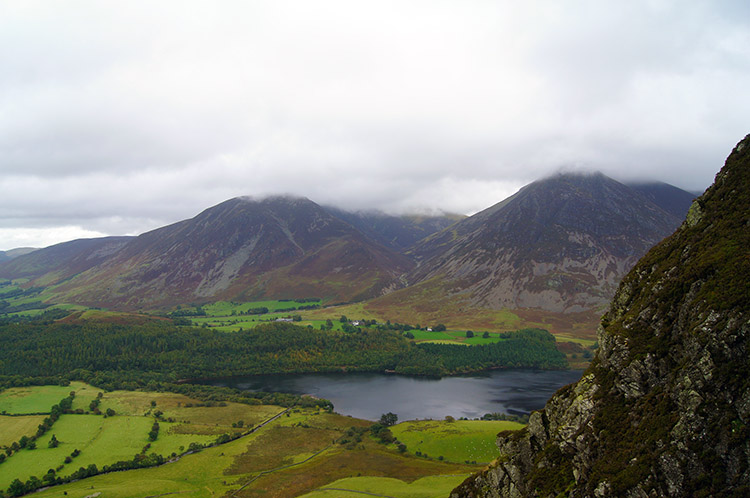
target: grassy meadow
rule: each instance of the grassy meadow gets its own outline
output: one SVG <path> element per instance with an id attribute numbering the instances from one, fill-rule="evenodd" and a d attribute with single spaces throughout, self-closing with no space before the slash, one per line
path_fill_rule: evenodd
<path id="1" fill-rule="evenodd" d="M 443 421 L 427 420 L 429 421 L 409 421 L 400 423 L 391 429 L 395 437 L 407 446 L 407 451 L 411 454 L 419 454 L 432 458 L 438 458 L 442 457 L 444 461 L 455 462 L 469 462 L 483 464 L 487 464 L 497 457 L 496 436 L 500 431 L 509 430 L 517 430 L 523 427 L 521 423 L 506 421 L 471 421 L 467 420 Z"/>
<path id="2" fill-rule="evenodd" d="M 14 479 L 40 478 L 51 469 L 57 469 L 57 476 L 64 476 L 89 465 L 103 466 L 121 460 L 129 460 L 144 450 L 177 458 L 161 466 L 102 474 L 39 491 L 33 496 L 83 498 L 99 493 L 102 498 L 164 495 L 171 493 L 199 497 L 230 496 L 242 497 L 345 496 L 369 493 L 384 494 L 395 498 L 444 496 L 470 474 L 482 467 L 465 461 L 490 461 L 490 450 L 483 447 L 494 445 L 495 433 L 505 427 L 504 422 L 458 421 L 451 423 L 440 421 L 405 422 L 393 427 L 393 434 L 408 446 L 404 454 L 393 444 L 385 445 L 368 432 L 372 422 L 327 412 L 318 408 L 294 408 L 287 410 L 277 406 L 222 403 L 212 406 L 179 394 L 135 391 L 102 392 L 99 409 L 114 409 L 117 415 L 106 417 L 89 413 L 65 413 L 36 443 L 36 449 L 20 449 L 0 464 L 0 489 L 6 489 Z M 97 398 L 99 390 L 80 382 L 59 391 L 60 386 L 44 386 L 5 390 L 0 395 L 6 406 L 26 408 L 51 400 L 56 404 L 72 390 L 76 391 L 76 405 Z M 40 416 L 1 416 L 0 434 L 10 435 L 1 444 L 8 447 L 14 438 L 36 432 L 34 424 Z M 191 443 L 204 444 L 214 442 L 219 434 L 245 434 L 237 439 L 192 453 L 185 453 Z M 160 416 L 157 441 L 147 439 L 156 414 Z M 58 447 L 48 447 L 53 434 L 59 442 Z M 64 462 L 75 450 L 79 450 L 69 463 Z M 430 458 L 416 456 L 416 451 L 429 454 Z"/>

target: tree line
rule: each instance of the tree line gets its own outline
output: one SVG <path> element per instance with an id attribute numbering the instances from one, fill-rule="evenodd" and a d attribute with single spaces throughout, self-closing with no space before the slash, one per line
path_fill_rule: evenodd
<path id="1" fill-rule="evenodd" d="M 374 331 L 365 329 L 353 333 L 314 330 L 289 323 L 271 322 L 246 331 L 229 333 L 196 328 L 179 328 L 167 323 L 154 321 L 136 325 L 91 322 L 46 324 L 33 322 L 0 324 L 0 376 L 44 377 L 65 376 L 75 371 L 87 372 L 101 384 L 110 382 L 113 374 L 117 376 L 121 385 L 131 381 L 137 386 L 150 382 L 175 382 L 181 380 L 275 373 L 297 373 L 347 371 L 391 371 L 410 374 L 439 375 L 501 367 L 566 368 L 565 357 L 555 349 L 554 338 L 547 331 L 532 329 L 509 333 L 506 340 L 493 344 L 474 346 L 431 344 L 413 344 L 396 331 Z"/>

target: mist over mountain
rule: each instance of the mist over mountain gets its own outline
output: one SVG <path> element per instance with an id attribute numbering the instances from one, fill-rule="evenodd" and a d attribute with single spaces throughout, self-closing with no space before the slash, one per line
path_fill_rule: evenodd
<path id="1" fill-rule="evenodd" d="M 410 284 L 418 293 L 423 282 L 444 281 L 449 292 L 468 296 L 473 305 L 490 308 L 535 308 L 555 312 L 571 312 L 595 309 L 608 301 L 621 277 L 647 249 L 673 231 L 680 224 L 677 216 L 690 194 L 663 183 L 628 187 L 600 174 L 563 174 L 532 183 L 513 196 L 473 216 L 394 216 L 374 211 L 351 212 L 318 205 L 308 199 L 291 196 L 273 196 L 259 199 L 238 197 L 214 206 L 192 218 L 136 236 L 77 240 L 45 248 L 0 264 L 0 277 L 30 279 L 29 285 L 50 287 L 51 300 L 126 309 L 145 309 L 221 299 L 242 299 L 319 297 L 328 302 L 358 301 L 376 297 Z"/>
<path id="2" fill-rule="evenodd" d="M 441 215 L 404 215 L 396 216 L 373 210 L 369 211 L 348 211 L 335 207 L 328 206 L 324 208 L 335 216 L 347 222 L 375 241 L 385 246 L 398 251 L 403 251 L 422 239 L 445 228 L 467 217 L 462 215 L 448 213 Z"/>

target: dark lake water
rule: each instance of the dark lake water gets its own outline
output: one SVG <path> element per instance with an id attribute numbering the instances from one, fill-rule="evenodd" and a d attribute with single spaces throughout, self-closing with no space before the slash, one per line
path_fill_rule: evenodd
<path id="1" fill-rule="evenodd" d="M 521 414 L 540 409 L 558 388 L 581 379 L 582 370 L 552 371 L 526 369 L 512 370 L 497 370 L 464 376 L 444 377 L 439 379 L 374 373 L 309 374 L 254 376 L 212 381 L 213 385 L 228 386 L 248 390 L 308 394 L 330 400 L 338 413 L 376 421 L 382 413 L 395 412 L 401 421 L 428 418 L 441 419 L 446 416 L 474 418 L 493 412 Z"/>

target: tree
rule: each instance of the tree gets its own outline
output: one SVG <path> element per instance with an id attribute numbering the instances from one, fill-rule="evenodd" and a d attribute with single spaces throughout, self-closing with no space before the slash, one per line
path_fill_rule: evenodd
<path id="1" fill-rule="evenodd" d="M 380 420 L 380 424 L 386 427 L 389 427 L 395 425 L 398 419 L 397 415 L 391 412 L 387 412 L 389 413 L 383 414 L 381 415 Z"/>
<path id="2" fill-rule="evenodd" d="M 25 484 L 16 478 L 11 484 L 8 489 L 8 494 L 12 497 L 16 497 L 21 496 L 26 493 L 26 489 Z"/>
<path id="3" fill-rule="evenodd" d="M 474 337 L 474 332 L 470 330 L 467 330 L 466 333 L 466 338 L 470 338 Z"/>
<path id="4" fill-rule="evenodd" d="M 442 332 L 446 330 L 446 326 L 443 324 L 439 324 L 434 327 L 433 326 L 433 331 L 438 332 Z"/>
<path id="5" fill-rule="evenodd" d="M 485 331 L 482 336 L 482 337 L 486 339 L 490 337 L 490 336 L 489 332 Z"/>
<path id="6" fill-rule="evenodd" d="M 111 408 L 107 408 L 106 413 L 106 414 L 108 417 L 112 417 L 112 416 L 116 415 L 116 414 L 115 410 Z"/>
<path id="7" fill-rule="evenodd" d="M 342 323 L 347 323 L 349 321 L 347 317 L 344 315 L 342 315 L 339 320 Z"/>
<path id="8" fill-rule="evenodd" d="M 59 442 L 57 439 L 55 434 L 53 434 L 51 439 L 48 444 L 48 447 L 51 448 L 55 448 L 59 446 Z"/>

